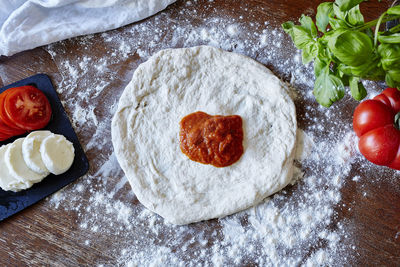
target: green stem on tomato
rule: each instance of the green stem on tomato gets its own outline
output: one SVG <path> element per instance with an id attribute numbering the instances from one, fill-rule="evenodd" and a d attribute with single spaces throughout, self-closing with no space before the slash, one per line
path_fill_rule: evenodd
<path id="1" fill-rule="evenodd" d="M 394 126 L 395 128 L 399 130 L 400 130 L 400 112 L 399 112 L 395 115 Z"/>

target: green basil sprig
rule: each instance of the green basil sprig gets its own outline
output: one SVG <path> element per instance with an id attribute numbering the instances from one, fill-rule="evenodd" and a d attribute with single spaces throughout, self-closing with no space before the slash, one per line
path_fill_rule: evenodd
<path id="1" fill-rule="evenodd" d="M 386 31 L 380 31 L 381 25 L 388 21 L 400 18 L 400 6 L 391 7 L 377 19 L 366 23 L 358 5 L 367 0 L 337 0 L 333 2 L 325 2 L 320 4 L 317 9 L 315 25 L 311 17 L 302 15 L 299 21 L 300 26 L 290 21 L 282 24 L 284 31 L 289 34 L 297 48 L 302 50 L 302 60 L 304 65 L 314 60 L 314 70 L 316 78 L 313 92 L 318 102 L 327 108 L 343 97 L 345 93 L 345 87 L 349 86 L 351 94 L 355 100 L 362 100 L 367 94 L 366 90 L 361 82 L 361 79 L 378 80 L 385 80 L 388 86 L 400 88 L 400 24 Z"/>

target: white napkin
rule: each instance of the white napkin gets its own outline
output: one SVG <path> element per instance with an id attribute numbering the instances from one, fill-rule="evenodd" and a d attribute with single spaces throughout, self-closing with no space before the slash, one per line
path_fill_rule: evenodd
<path id="1" fill-rule="evenodd" d="M 10 56 L 18 52 L 76 36 L 111 30 L 145 18 L 160 11 L 177 0 L 0 0 L 0 55 Z"/>

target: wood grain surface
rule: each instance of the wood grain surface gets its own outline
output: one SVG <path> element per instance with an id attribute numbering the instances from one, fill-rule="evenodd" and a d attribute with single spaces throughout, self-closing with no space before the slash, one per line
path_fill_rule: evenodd
<path id="1" fill-rule="evenodd" d="M 104 252 L 111 242 L 122 242 L 121 237 L 99 235 L 97 240 L 90 247 L 84 244 L 86 233 L 76 223 L 77 214 L 74 210 L 52 209 L 44 200 L 39 203 L 0 223 L 0 266 L 92 266 L 100 262 L 112 266 L 114 261 L 114 255 Z M 339 215 L 335 220 L 346 219 L 349 223 L 349 238 L 355 240 L 357 244 L 348 263 L 349 266 L 400 266 L 400 187 L 400 174 L 385 168 L 377 168 L 366 171 L 357 163 L 352 166 L 351 175 L 360 175 L 362 179 L 362 190 L 359 190 L 360 186 L 350 180 L 342 188 L 342 202 L 335 208 Z M 315 15 L 316 6 L 323 1 L 311 0 L 253 0 L 241 1 L 215 0 L 211 4 L 215 9 L 203 9 L 202 5 L 210 1 L 200 0 L 193 3 L 198 9 L 199 18 L 210 15 L 214 11 L 223 16 L 244 16 L 244 23 L 250 23 L 256 21 L 277 27 L 286 20 L 297 20 L 301 14 Z M 12 56 L 0 58 L 0 87 L 38 73 L 48 74 L 52 79 L 55 86 L 59 85 L 63 78 L 51 56 L 41 47 Z M 372 0 L 362 6 L 367 19 L 375 19 L 392 1 L 379 1 Z M 134 57 L 122 63 L 126 65 L 120 75 L 131 73 L 140 62 Z M 105 50 L 101 42 L 96 42 L 97 35 L 95 35 L 93 45 L 87 53 L 94 57 Z M 167 11 L 178 14 L 180 9 L 185 5 L 185 1 L 179 1 L 168 7 Z M 69 53 L 81 53 L 73 42 L 65 42 L 64 49 Z M 351 121 L 351 116 L 355 103 L 344 105 L 347 123 Z M 307 123 L 307 119 L 303 117 L 304 107 L 297 105 L 300 126 Z M 285 77 L 272 63 L 269 67 L 284 80 L 288 81 L 291 77 Z M 94 152 L 88 151 L 88 157 L 91 162 L 95 158 Z M 115 86 L 124 87 L 125 81 L 115 82 Z M 130 188 L 126 185 L 123 189 L 125 194 L 129 194 Z M 91 192 L 83 192 L 88 201 Z M 87 138 L 85 135 L 79 135 L 81 140 Z M 116 34 L 118 29 L 109 33 Z M 152 18 L 160 16 L 160 12 Z M 91 168 L 92 174 L 96 170 Z"/>

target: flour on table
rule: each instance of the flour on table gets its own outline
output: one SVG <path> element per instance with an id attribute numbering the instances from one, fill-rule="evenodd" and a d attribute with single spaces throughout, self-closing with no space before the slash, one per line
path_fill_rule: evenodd
<path id="1" fill-rule="evenodd" d="M 314 147 L 314 143 L 311 137 L 306 134 L 303 130 L 299 129 L 297 131 L 297 139 L 296 141 L 297 145 L 296 150 L 295 159 L 301 161 L 301 160 L 305 160 L 309 157 L 312 152 L 312 148 Z"/>

